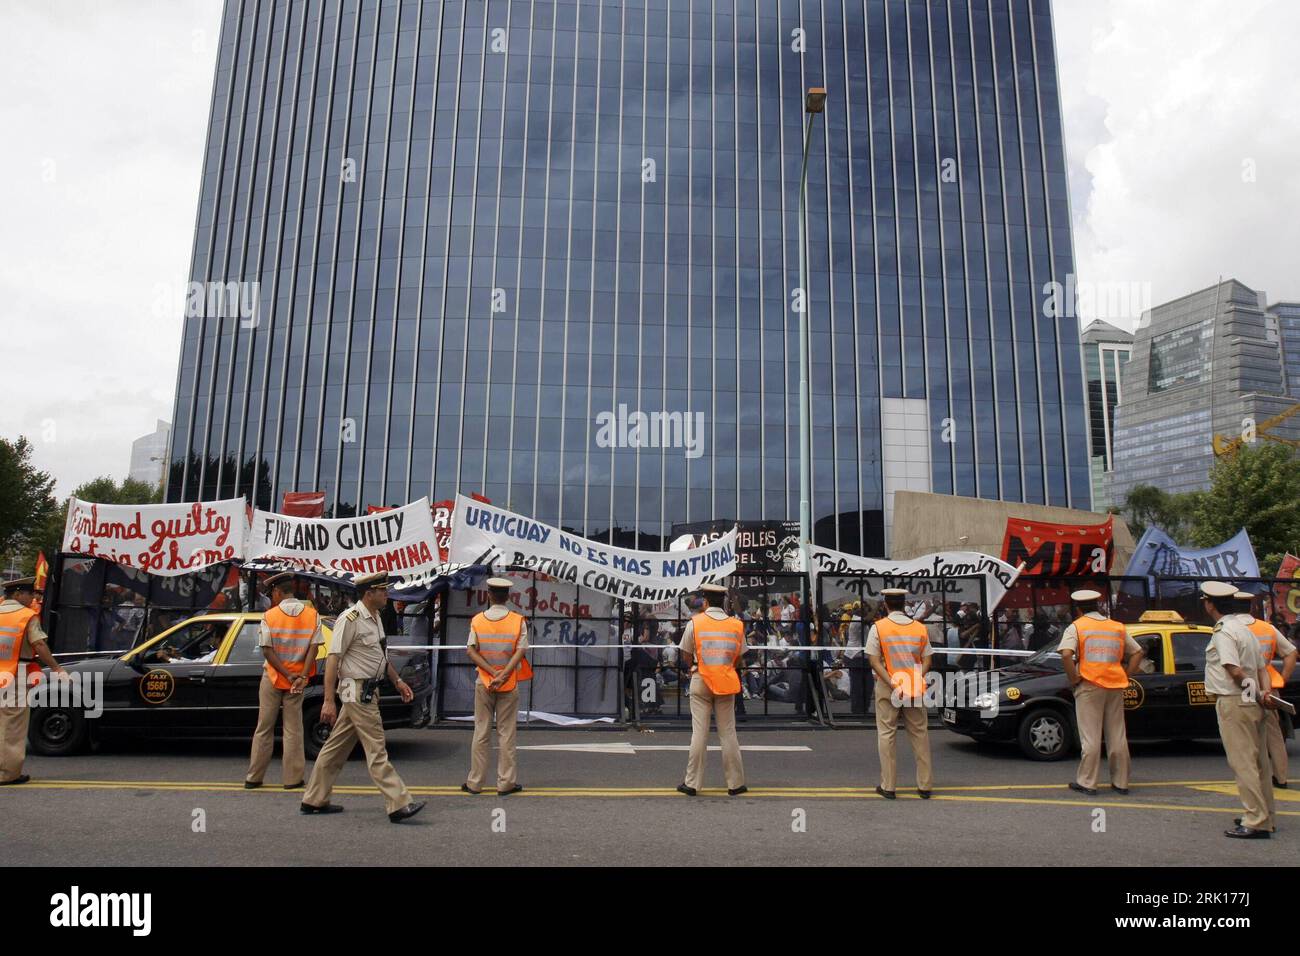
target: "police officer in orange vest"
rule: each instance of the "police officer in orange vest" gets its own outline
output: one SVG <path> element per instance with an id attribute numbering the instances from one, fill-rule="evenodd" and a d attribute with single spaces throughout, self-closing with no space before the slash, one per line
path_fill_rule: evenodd
<path id="1" fill-rule="evenodd" d="M 529 645 L 527 620 L 508 606 L 513 582 L 505 578 L 491 578 L 486 582 L 491 606 L 471 619 L 467 655 L 477 667 L 478 678 L 475 682 L 475 724 L 469 775 L 461 790 L 475 795 L 481 792 L 491 751 L 492 722 L 495 714 L 498 745 L 497 793 L 502 796 L 520 792 L 523 788 L 517 781 L 516 739 L 518 708 L 518 682 L 531 679 L 532 673 L 525 655 Z"/>
<path id="2" fill-rule="evenodd" d="M 1071 594 L 1079 616 L 1063 633 L 1058 649 L 1074 694 L 1076 717 L 1082 754 L 1075 781 L 1069 784 L 1070 789 L 1089 795 L 1095 795 L 1103 736 L 1108 755 L 1111 788 L 1121 794 L 1128 794 L 1130 763 L 1126 732 L 1123 694 L 1145 654 L 1121 623 L 1105 616 L 1100 610 L 1101 593 L 1085 588 Z"/>
<path id="3" fill-rule="evenodd" d="M 720 585 L 706 584 L 699 589 L 706 608 L 686 623 L 679 647 L 683 668 L 691 668 L 689 691 L 692 722 L 692 734 L 685 781 L 675 789 L 689 796 L 695 796 L 703 782 L 710 714 L 714 717 L 720 741 L 725 778 L 729 795 L 736 796 L 747 792 L 742 759 L 736 731 L 735 711 L 737 696 L 741 690 L 738 668 L 746 648 L 743 622 L 722 609 L 728 589 Z"/>
<path id="4" fill-rule="evenodd" d="M 305 761 L 303 727 L 303 693 L 315 671 L 318 652 L 324 638 L 317 611 L 295 596 L 296 576 L 292 571 L 272 576 L 267 582 L 272 602 L 260 626 L 259 644 L 266 662 L 259 688 L 259 715 L 244 785 L 246 789 L 260 788 L 272 756 L 277 718 L 283 715 L 283 786 L 287 791 L 305 786 Z"/>
<path id="5" fill-rule="evenodd" d="M 1234 596 L 1240 607 L 1239 619 L 1259 641 L 1261 662 L 1265 665 L 1273 691 L 1285 687 L 1297 663 L 1297 649 L 1293 643 L 1269 622 L 1256 618 L 1251 611 L 1256 597 L 1248 592 L 1237 592 Z M 1282 789 L 1288 788 L 1288 756 L 1281 724 L 1281 712 L 1277 709 L 1267 709 L 1263 711 L 1267 740 L 1267 750 L 1271 761 L 1273 786 Z M 1280 673 L 1273 665 L 1275 658 L 1283 661 Z"/>
<path id="6" fill-rule="evenodd" d="M 31 674 L 38 673 L 37 659 L 62 678 L 67 676 L 67 671 L 55 661 L 47 646 L 47 636 L 41 627 L 38 611 L 31 606 L 36 602 L 35 578 L 28 577 L 6 581 L 3 586 L 4 599 L 0 604 L 0 786 L 19 785 L 28 782 L 30 777 L 22 772 L 26 751 L 30 712 L 25 696 Z"/>
<path id="7" fill-rule="evenodd" d="M 881 592 L 887 614 L 872 625 L 866 638 L 865 651 L 875 678 L 874 699 L 882 782 L 875 788 L 878 795 L 890 800 L 896 799 L 896 733 L 901 712 L 916 764 L 918 794 L 923 799 L 929 799 L 933 788 L 931 756 L 928 738 L 928 720 L 924 704 L 925 678 L 931 667 L 932 655 L 926 626 L 904 612 L 906 589 L 884 588 Z"/>

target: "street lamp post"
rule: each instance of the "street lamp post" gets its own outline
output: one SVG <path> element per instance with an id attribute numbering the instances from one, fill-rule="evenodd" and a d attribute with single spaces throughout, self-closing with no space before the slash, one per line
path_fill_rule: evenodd
<path id="1" fill-rule="evenodd" d="M 799 289 L 801 298 L 799 316 L 799 374 L 800 500 L 799 531 L 801 560 L 805 573 L 810 573 L 811 512 L 810 499 L 811 443 L 809 386 L 808 379 L 809 357 L 809 298 L 807 286 L 807 230 L 805 222 L 808 160 L 814 117 L 823 111 L 826 95 L 825 88 L 809 88 L 805 100 L 806 123 L 799 197 L 798 225 L 799 245 Z"/>

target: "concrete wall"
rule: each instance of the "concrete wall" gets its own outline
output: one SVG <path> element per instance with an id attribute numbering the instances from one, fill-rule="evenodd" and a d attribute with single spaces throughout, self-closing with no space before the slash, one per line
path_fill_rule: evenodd
<path id="1" fill-rule="evenodd" d="M 890 558 L 903 561 L 936 551 L 971 550 L 1000 557 L 1008 518 L 1012 517 L 1067 524 L 1099 524 L 1105 521 L 1105 516 L 1096 512 L 1066 508 L 905 491 L 897 491 L 894 500 L 893 527 Z M 1134 552 L 1135 542 L 1122 516 L 1114 515 L 1114 557 L 1112 573 L 1122 574 Z"/>

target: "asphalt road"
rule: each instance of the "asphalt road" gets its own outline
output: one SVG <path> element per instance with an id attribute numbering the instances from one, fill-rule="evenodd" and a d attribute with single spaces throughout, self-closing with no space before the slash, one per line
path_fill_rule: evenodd
<path id="1" fill-rule="evenodd" d="M 299 815 L 300 793 L 280 789 L 278 758 L 262 791 L 241 789 L 248 748 L 237 742 L 108 743 L 98 754 L 64 758 L 28 757 L 32 784 L 0 789 L 0 831 L 6 863 L 60 865 L 401 864 L 870 865 L 1295 865 L 1300 837 L 1300 789 L 1276 790 L 1280 830 L 1272 841 L 1236 841 L 1220 835 L 1241 809 L 1218 742 L 1133 744 L 1133 790 L 1127 798 L 1107 790 L 1089 799 L 1066 789 L 1074 763 L 1030 763 L 1011 747 L 981 746 L 941 729 L 931 730 L 936 780 L 934 800 L 916 798 L 910 753 L 902 740 L 898 801 L 885 801 L 874 794 L 878 768 L 873 730 L 741 730 L 741 744 L 744 752 L 750 794 L 731 799 L 722 788 L 720 755 L 711 752 L 704 793 L 692 800 L 673 791 L 684 771 L 689 731 L 528 730 L 520 732 L 520 794 L 467 796 L 458 791 L 468 765 L 469 732 L 463 728 L 390 732 L 390 756 L 417 799 L 429 800 L 425 812 L 400 827 L 390 824 L 361 760 L 352 760 L 342 773 L 333 798 L 347 812 L 327 817 Z"/>

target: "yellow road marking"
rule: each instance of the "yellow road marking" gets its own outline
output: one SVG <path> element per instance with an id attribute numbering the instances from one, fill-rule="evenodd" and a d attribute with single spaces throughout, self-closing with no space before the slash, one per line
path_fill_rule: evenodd
<path id="1" fill-rule="evenodd" d="M 948 802 L 977 802 L 1048 806 L 1092 807 L 1099 806 L 1117 809 L 1157 810 L 1223 813 L 1241 813 L 1240 807 L 1214 807 L 1119 800 L 1110 795 L 1093 799 L 999 796 L 987 793 L 991 791 L 1027 790 L 1034 791 L 1067 791 L 1062 784 L 1030 784 L 940 788 L 935 788 L 933 799 Z M 121 790 L 144 789 L 165 792 L 191 792 L 202 791 L 264 793 L 301 798 L 302 790 L 285 791 L 278 785 L 267 785 L 254 791 L 245 791 L 240 782 L 70 780 L 37 780 L 13 790 Z M 628 798 L 644 797 L 681 798 L 676 790 L 668 787 L 633 787 L 617 788 L 593 787 L 531 787 L 511 797 Z M 745 796 L 767 798 L 883 800 L 872 788 L 843 786 L 839 787 L 754 787 Z M 1133 788 L 1182 787 L 1209 793 L 1235 795 L 1235 784 L 1223 781 L 1163 781 L 1144 784 L 1133 784 Z M 463 796 L 459 786 L 411 786 L 411 793 L 423 796 Z M 373 796 L 377 791 L 371 785 L 342 785 L 332 788 L 335 794 L 354 796 Z M 727 792 L 722 789 L 700 790 L 702 796 L 723 797 Z M 899 790 L 899 799 L 920 800 L 916 791 Z M 1300 811 L 1279 811 L 1278 816 L 1300 816 Z M 1283 792 L 1283 799 L 1296 800 L 1296 795 Z M 481 795 L 490 798 L 496 795 L 490 788 Z"/>
<path id="2" fill-rule="evenodd" d="M 1238 791 L 1235 783 L 1213 783 L 1193 786 L 1192 789 L 1238 797 Z M 1300 792 L 1274 788 L 1273 793 L 1275 801 L 1300 802 Z"/>

